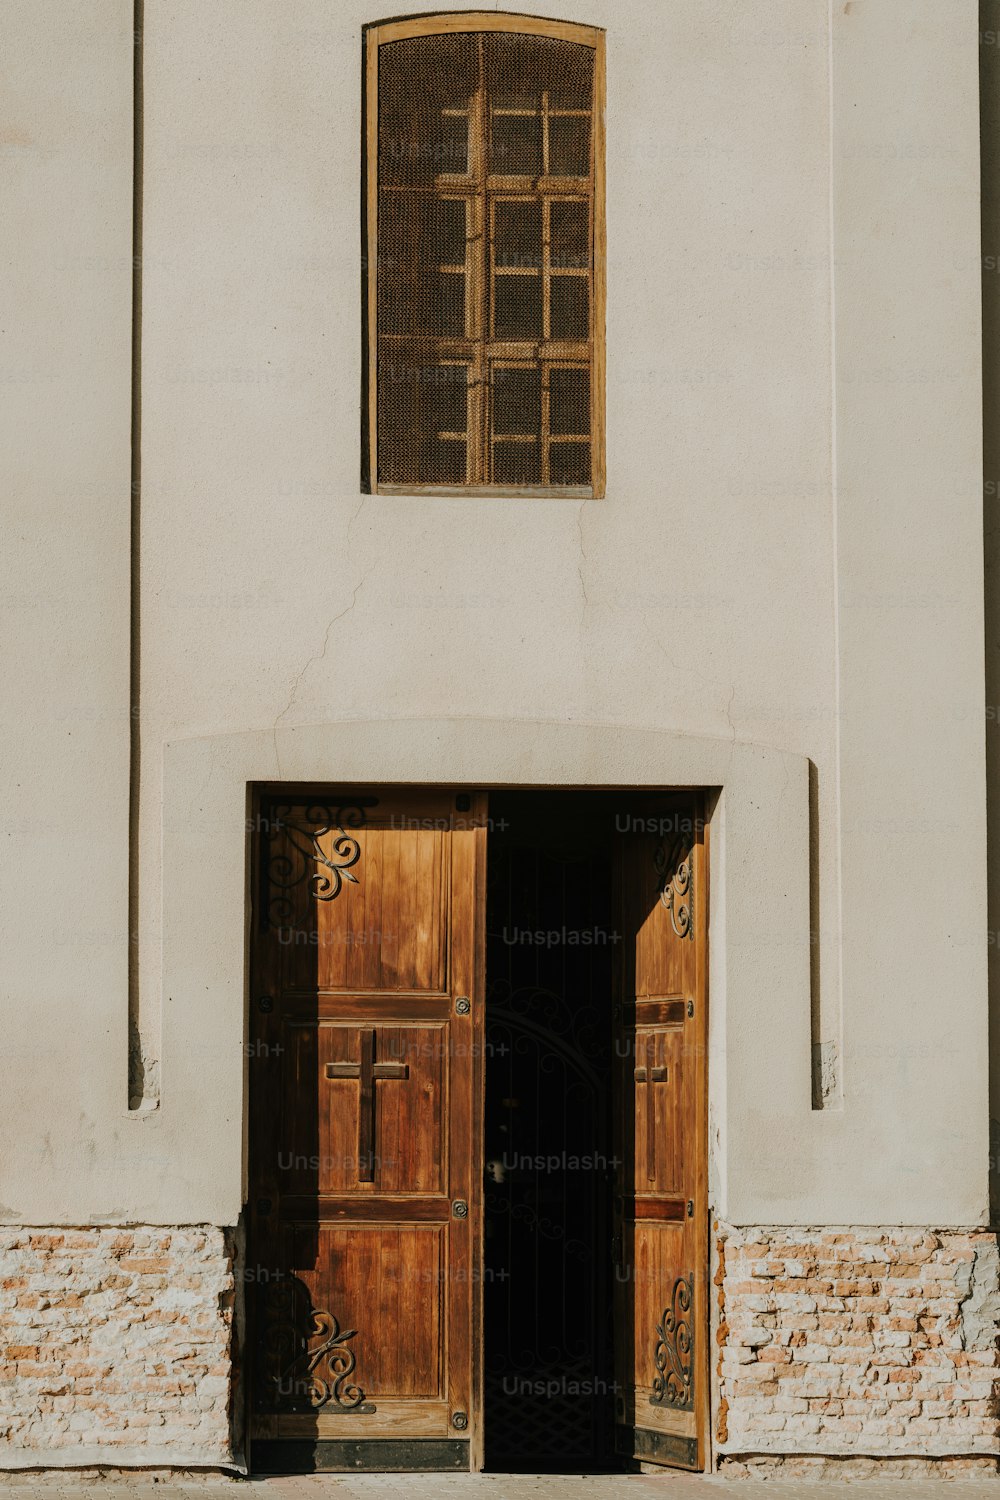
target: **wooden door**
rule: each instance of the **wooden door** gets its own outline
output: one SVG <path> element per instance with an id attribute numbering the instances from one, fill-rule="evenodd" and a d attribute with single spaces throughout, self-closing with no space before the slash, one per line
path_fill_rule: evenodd
<path id="1" fill-rule="evenodd" d="M 707 877 L 705 836 L 700 797 L 676 795 L 639 800 L 616 824 L 616 902 L 623 939 L 615 994 L 616 1116 L 621 1165 L 615 1209 L 616 1446 L 619 1452 L 643 1461 L 695 1470 L 705 1467 L 708 1410 L 706 997 Z"/>
<path id="2" fill-rule="evenodd" d="M 256 1469 L 467 1470 L 479 1455 L 480 1080 L 483 981 L 481 920 L 485 851 L 485 796 L 449 792 L 375 789 L 263 799 L 260 809 L 253 917 L 249 1051 L 251 1180 L 247 1263 L 251 1462 Z"/>

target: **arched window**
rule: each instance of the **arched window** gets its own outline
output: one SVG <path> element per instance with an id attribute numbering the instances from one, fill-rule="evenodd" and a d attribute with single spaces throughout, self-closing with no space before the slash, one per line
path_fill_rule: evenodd
<path id="1" fill-rule="evenodd" d="M 369 27 L 366 34 L 367 381 L 365 451 L 369 487 L 375 492 L 598 496 L 604 494 L 604 32 L 586 26 L 497 13 L 450 13 Z"/>

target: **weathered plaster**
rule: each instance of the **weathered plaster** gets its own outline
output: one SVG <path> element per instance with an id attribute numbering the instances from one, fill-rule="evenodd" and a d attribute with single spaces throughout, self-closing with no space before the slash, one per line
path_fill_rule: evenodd
<path id="1" fill-rule="evenodd" d="M 997 1393 L 1000 1370 L 997 1330 L 1000 1261 L 995 1234 L 851 1227 L 802 1229 L 769 1226 L 737 1231 L 723 1224 L 716 1227 L 716 1300 L 713 1322 L 717 1354 L 714 1407 L 716 1456 L 786 1455 L 937 1457 L 997 1456 L 1000 1446 Z"/>
<path id="2" fill-rule="evenodd" d="M 233 1235 L 205 1225 L 175 1228 L 0 1230 L 0 1470 L 116 1465 L 239 1466 L 232 1444 L 234 1257 Z"/>

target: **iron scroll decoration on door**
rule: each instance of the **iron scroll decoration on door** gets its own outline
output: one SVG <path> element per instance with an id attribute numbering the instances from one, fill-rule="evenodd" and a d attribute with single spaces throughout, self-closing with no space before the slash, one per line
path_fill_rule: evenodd
<path id="1" fill-rule="evenodd" d="M 367 809 L 378 804 L 376 797 L 360 797 L 339 803 L 311 803 L 304 807 L 294 807 L 286 803 L 270 803 L 265 810 L 265 855 L 262 864 L 264 874 L 263 909 L 265 923 L 281 924 L 292 919 L 294 894 L 304 886 L 315 901 L 332 901 L 339 895 L 345 883 L 358 884 L 358 876 L 354 871 L 361 858 L 361 845 L 353 832 L 365 826 Z M 279 838 L 284 852 L 279 853 L 276 849 Z"/>
<path id="2" fill-rule="evenodd" d="M 375 1404 L 367 1400 L 363 1389 L 351 1380 L 356 1364 L 355 1353 L 347 1344 L 357 1336 L 357 1330 L 342 1330 L 335 1315 L 325 1310 L 303 1306 L 303 1292 L 293 1281 L 268 1288 L 263 1299 L 264 1326 L 262 1344 L 264 1357 L 261 1363 L 261 1393 L 267 1405 L 273 1403 L 288 1413 L 312 1412 L 332 1405 L 344 1413 L 370 1414 L 376 1410 Z"/>
<path id="3" fill-rule="evenodd" d="M 693 1274 L 675 1280 L 669 1307 L 665 1309 L 660 1322 L 656 1326 L 657 1340 L 654 1352 L 654 1361 L 657 1372 L 652 1382 L 650 1404 L 669 1407 L 678 1411 L 694 1410 L 694 1337 L 691 1316 L 693 1305 Z"/>
<path id="4" fill-rule="evenodd" d="M 653 852 L 653 863 L 660 882 L 659 893 L 661 902 L 669 913 L 673 930 L 678 937 L 694 938 L 693 912 L 694 906 L 693 871 L 693 850 L 686 845 L 684 835 L 678 835 L 669 849 L 661 841 Z"/>

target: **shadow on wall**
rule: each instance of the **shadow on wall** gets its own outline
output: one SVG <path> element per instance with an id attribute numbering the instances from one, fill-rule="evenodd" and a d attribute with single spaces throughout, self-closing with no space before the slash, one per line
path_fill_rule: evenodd
<path id="1" fill-rule="evenodd" d="M 988 800 L 987 817 L 988 845 L 990 1052 L 990 1191 L 992 1223 L 1000 1224 L 1000 947 L 997 940 L 1000 935 L 1000 0 L 980 0 L 980 77 L 981 83 L 984 468 L 985 646 L 986 656 L 985 713 Z"/>

